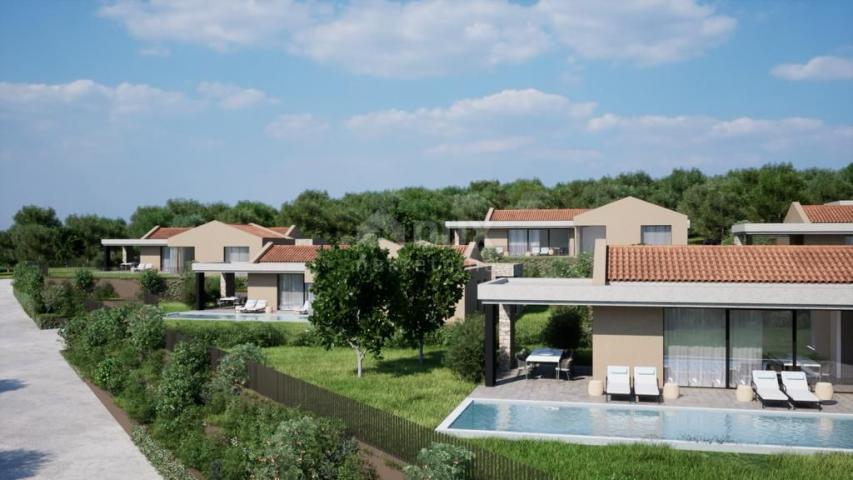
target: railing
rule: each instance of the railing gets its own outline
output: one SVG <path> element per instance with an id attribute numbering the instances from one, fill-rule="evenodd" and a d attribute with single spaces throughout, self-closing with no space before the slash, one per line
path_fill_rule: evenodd
<path id="1" fill-rule="evenodd" d="M 479 446 L 468 440 L 438 432 L 432 429 L 285 374 L 266 366 L 250 362 L 248 388 L 278 403 L 313 413 L 319 416 L 339 418 L 356 438 L 409 464 L 416 464 L 418 451 L 434 442 L 451 444 L 463 447 L 474 453 L 474 460 L 468 478 L 478 480 L 527 480 L 550 479 L 550 476 L 529 466 Z M 182 341 L 187 337 L 174 331 L 167 331 L 166 345 L 169 350 L 178 342 Z M 212 365 L 216 365 L 226 352 L 214 347 L 210 349 Z"/>

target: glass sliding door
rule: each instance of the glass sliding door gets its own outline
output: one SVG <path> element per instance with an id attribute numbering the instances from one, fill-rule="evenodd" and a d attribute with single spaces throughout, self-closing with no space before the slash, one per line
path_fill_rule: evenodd
<path id="1" fill-rule="evenodd" d="M 752 370 L 789 370 L 794 368 L 793 343 L 793 312 L 782 310 L 730 310 L 730 337 L 731 351 L 729 363 L 730 378 L 729 387 L 735 387 L 739 384 L 750 384 Z"/>
<path id="2" fill-rule="evenodd" d="M 701 387 L 725 387 L 726 346 L 725 310 L 719 309 L 684 308 L 667 308 L 664 312 L 664 377 L 667 382 L 674 382 L 682 386 Z"/>
<path id="3" fill-rule="evenodd" d="M 825 381 L 835 384 L 853 384 L 853 311 L 797 311 L 796 356 L 798 367 L 806 373 L 810 382 Z"/>
<path id="4" fill-rule="evenodd" d="M 194 260 L 194 247 L 161 247 L 161 260 L 160 271 L 166 273 L 181 273 L 189 268 L 189 264 Z"/>
<path id="5" fill-rule="evenodd" d="M 300 273 L 279 274 L 279 304 L 278 308 L 284 310 L 295 310 L 299 309 L 303 306 L 305 299 L 305 290 L 304 275 Z"/>
<path id="6" fill-rule="evenodd" d="M 671 226 L 667 225 L 643 225 L 641 228 L 641 243 L 645 245 L 672 245 L 672 235 Z"/>
<path id="7" fill-rule="evenodd" d="M 509 237 L 508 241 L 509 245 L 509 256 L 523 256 L 527 250 L 527 229 L 511 229 L 509 232 Z"/>

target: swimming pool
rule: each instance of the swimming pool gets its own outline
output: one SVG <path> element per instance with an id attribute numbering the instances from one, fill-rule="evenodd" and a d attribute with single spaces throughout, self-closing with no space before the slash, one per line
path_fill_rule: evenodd
<path id="1" fill-rule="evenodd" d="M 301 315 L 291 312 L 284 312 L 249 314 L 243 314 L 234 312 L 220 311 L 200 311 L 179 312 L 174 312 L 164 315 L 168 319 L 193 320 L 221 320 L 238 322 L 243 321 L 268 322 L 307 322 L 309 318 L 305 315 Z"/>
<path id="2" fill-rule="evenodd" d="M 579 443 L 600 444 L 635 442 L 665 443 L 677 448 L 686 449 L 759 453 L 837 451 L 853 453 L 853 414 L 839 414 L 674 407 L 607 405 L 587 403 L 568 403 L 504 400 L 470 399 L 463 402 L 437 429 L 453 435 L 469 437 L 495 436 L 499 437 L 555 439 Z"/>

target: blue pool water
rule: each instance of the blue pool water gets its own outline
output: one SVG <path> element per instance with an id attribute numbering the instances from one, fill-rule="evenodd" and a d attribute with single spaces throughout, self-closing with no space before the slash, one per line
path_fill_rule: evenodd
<path id="1" fill-rule="evenodd" d="M 191 311 L 189 312 L 175 312 L 167 314 L 165 318 L 187 320 L 218 320 L 239 321 L 282 322 L 307 322 L 307 316 L 289 312 L 264 313 L 252 314 L 245 314 L 220 311 Z"/>
<path id="2" fill-rule="evenodd" d="M 849 450 L 853 454 L 853 415 L 795 413 L 687 408 L 630 407 L 583 404 L 560 404 L 474 400 L 449 424 L 448 431 L 469 430 L 488 432 L 508 432 L 547 435 L 563 435 L 660 441 L 693 442 L 722 445 L 728 444 Z"/>

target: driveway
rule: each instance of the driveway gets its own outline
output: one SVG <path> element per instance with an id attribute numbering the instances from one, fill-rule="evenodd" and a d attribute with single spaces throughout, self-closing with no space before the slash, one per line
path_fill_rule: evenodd
<path id="1" fill-rule="evenodd" d="M 160 477 L 107 410 L 60 355 L 61 341 L 56 330 L 39 330 L 20 307 L 13 295 L 10 280 L 0 280 L 0 479 L 42 478 L 47 479 L 105 479 L 109 478 L 156 479 Z"/>

